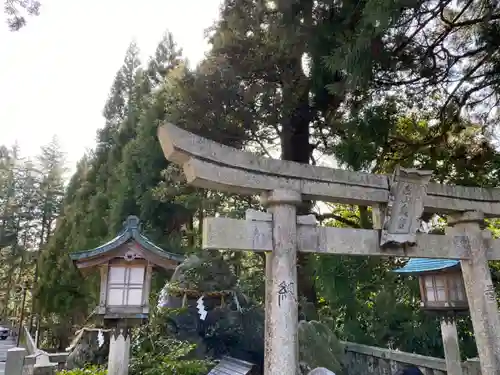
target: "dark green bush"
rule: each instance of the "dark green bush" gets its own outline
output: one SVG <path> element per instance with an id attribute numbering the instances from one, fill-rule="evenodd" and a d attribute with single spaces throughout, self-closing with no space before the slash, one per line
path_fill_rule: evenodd
<path id="1" fill-rule="evenodd" d="M 57 375 L 107 375 L 107 370 L 101 367 L 95 366 L 86 366 L 85 368 L 81 368 L 70 370 L 65 370 L 59 371 L 58 370 Z"/>
<path id="2" fill-rule="evenodd" d="M 168 316 L 177 312 L 173 310 L 169 310 L 163 309 L 153 314 L 148 324 L 138 329 L 134 332 L 132 349 L 132 356 L 129 371 L 130 375 L 204 375 L 209 371 L 212 366 L 211 361 L 189 358 L 196 345 L 181 341 L 169 336 L 166 331 Z"/>

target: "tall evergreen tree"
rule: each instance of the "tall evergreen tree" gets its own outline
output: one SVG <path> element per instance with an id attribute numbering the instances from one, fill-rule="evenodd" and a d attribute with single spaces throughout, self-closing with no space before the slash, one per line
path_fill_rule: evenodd
<path id="1" fill-rule="evenodd" d="M 61 213 L 64 194 L 64 181 L 66 169 L 65 162 L 65 156 L 56 137 L 55 137 L 46 145 L 42 146 L 38 161 L 40 173 L 40 184 L 38 193 L 37 222 L 37 250 L 35 260 L 34 276 L 32 293 L 36 292 L 39 275 L 39 255 L 47 244 L 55 228 L 56 220 Z M 32 312 L 29 325 L 31 330 L 35 328 L 33 325 L 35 317 L 38 313 L 37 301 L 33 298 L 31 308 Z M 37 316 L 36 323 L 38 326 L 40 322 Z"/>

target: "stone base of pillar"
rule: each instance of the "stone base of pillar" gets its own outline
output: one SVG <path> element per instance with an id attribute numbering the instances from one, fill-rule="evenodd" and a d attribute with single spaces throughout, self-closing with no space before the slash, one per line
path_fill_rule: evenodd
<path id="1" fill-rule="evenodd" d="M 128 329 L 124 328 L 117 328 L 111 333 L 110 338 L 110 346 L 108 364 L 108 375 L 128 375 L 128 371 L 130 355 L 130 333 Z"/>

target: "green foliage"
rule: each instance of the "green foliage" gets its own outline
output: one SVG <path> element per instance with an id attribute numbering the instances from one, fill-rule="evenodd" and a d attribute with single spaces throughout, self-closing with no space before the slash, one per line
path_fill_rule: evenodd
<path id="1" fill-rule="evenodd" d="M 4 318 L 11 317 L 17 313 L 23 294 L 19 292 L 20 286 L 26 282 L 32 285 L 37 284 L 39 273 L 39 254 L 45 247 L 53 231 L 55 222 L 60 212 L 64 193 L 65 164 L 64 155 L 55 136 L 48 144 L 42 147 L 39 154 L 34 159 L 22 158 L 18 146 L 8 148 L 0 145 L 0 243 L 0 257 L 2 264 L 0 271 L 0 281 L 3 285 L 0 298 L 1 314 Z M 25 324 L 31 321 L 30 316 L 38 310 L 33 294 L 28 292 L 26 298 Z"/>
<path id="2" fill-rule="evenodd" d="M 199 375 L 206 374 L 212 366 L 211 362 L 207 360 L 200 360 L 193 358 L 193 352 L 197 346 L 166 336 L 166 330 L 167 322 L 169 315 L 177 313 L 176 311 L 161 310 L 155 314 L 147 325 L 138 329 L 135 334 L 132 349 L 132 357 L 129 371 L 131 375 L 175 375 L 179 374 L 188 375 Z"/>
<path id="3" fill-rule="evenodd" d="M 131 360 L 130 369 L 130 375 L 175 375 L 179 374 L 188 375 L 199 375 L 206 374 L 210 369 L 210 362 L 204 360 L 186 359 L 186 357 L 197 347 L 188 343 L 169 338 L 162 337 L 157 339 L 154 346 L 155 351 L 147 351 L 135 352 L 134 356 Z"/>
<path id="4" fill-rule="evenodd" d="M 312 267 L 315 271 L 321 319 L 330 322 L 332 329 L 343 340 L 375 346 L 398 348 L 399 350 L 441 357 L 443 353 L 439 323 L 435 318 L 422 313 L 419 308 L 420 294 L 417 279 L 410 277 L 403 277 L 390 271 L 403 266 L 405 259 L 385 259 L 364 257 L 329 255 L 318 255 L 314 258 Z M 349 209 L 344 206 L 337 206 L 332 219 L 323 224 L 342 227 L 359 225 L 356 218 L 362 217 L 362 211 Z M 469 318 L 459 321 L 462 353 L 465 359 L 476 356 L 476 350 Z M 386 308 L 392 306 L 391 310 Z"/>
<path id="5" fill-rule="evenodd" d="M 69 370 L 62 370 L 57 372 L 57 375 L 107 375 L 107 370 L 101 367 L 97 366 L 86 366 L 85 368 Z"/>
<path id="6" fill-rule="evenodd" d="M 308 372 L 317 367 L 325 367 L 337 374 L 344 375 L 345 353 L 344 347 L 326 324 L 315 321 L 301 321 L 298 328 L 299 344 L 299 351 L 301 367 L 306 367 L 302 373 Z"/>
<path id="7" fill-rule="evenodd" d="M 145 67 L 138 58 L 138 47 L 132 43 L 126 52 L 122 67 L 118 70 L 103 111 L 106 122 L 105 127 L 98 132 L 96 149 L 83 157 L 67 187 L 61 214 L 55 227 L 51 226 L 50 239 L 44 248 L 40 261 L 40 278 L 36 293 L 39 299 L 40 311 L 47 320 L 47 328 L 52 332 L 64 332 L 64 336 L 59 338 L 57 346 L 62 350 L 68 345 L 73 327 L 84 323 L 96 306 L 98 293 L 98 274 L 91 275 L 85 279 L 72 265 L 68 256 L 70 252 L 86 250 L 97 246 L 114 237 L 122 228 L 123 220 L 129 215 L 135 214 L 140 217 L 144 230 L 155 243 L 169 251 L 180 252 L 179 233 L 185 223 L 191 221 L 192 213 L 179 204 L 173 202 L 172 196 L 166 196 L 161 199 L 156 197 L 155 189 L 162 179 L 162 170 L 168 166 L 156 138 L 156 124 L 165 117 L 164 102 L 161 98 L 161 90 L 157 90 L 165 77 L 182 62 L 179 51 L 168 32 L 159 45 L 156 54 Z M 165 279 L 165 275 L 155 275 L 153 296 L 161 286 L 155 280 Z"/>

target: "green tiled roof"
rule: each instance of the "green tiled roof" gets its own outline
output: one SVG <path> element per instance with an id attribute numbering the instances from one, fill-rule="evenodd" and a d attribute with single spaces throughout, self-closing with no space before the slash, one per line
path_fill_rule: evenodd
<path id="1" fill-rule="evenodd" d="M 132 239 L 138 243 L 144 248 L 149 251 L 164 258 L 181 262 L 185 259 L 182 255 L 169 252 L 166 251 L 157 246 L 146 237 L 140 233 L 140 222 L 138 217 L 134 216 L 129 216 L 124 223 L 124 228 L 116 237 L 104 244 L 96 248 L 84 251 L 70 253 L 70 256 L 73 261 L 78 261 L 104 254 L 115 249 L 124 244 L 131 239 Z"/>

